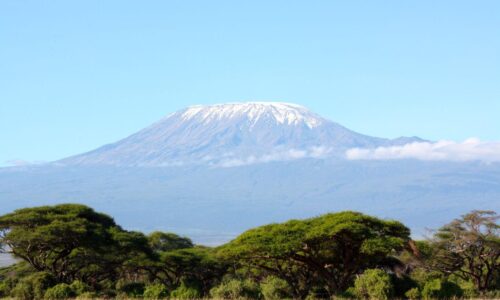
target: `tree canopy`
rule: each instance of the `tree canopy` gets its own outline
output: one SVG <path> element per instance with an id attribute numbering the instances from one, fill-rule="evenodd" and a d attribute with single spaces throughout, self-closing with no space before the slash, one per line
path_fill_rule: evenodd
<path id="1" fill-rule="evenodd" d="M 494 284 L 494 280 L 498 279 L 500 270 L 500 226 L 496 223 L 500 217 L 493 211 L 473 211 L 450 223 L 439 229 L 431 240 L 431 250 L 429 262 L 429 267 L 450 274 L 454 274 L 465 280 L 472 280 L 478 290 L 487 290 Z"/>
<path id="2" fill-rule="evenodd" d="M 221 248 L 221 254 L 228 257 L 269 272 L 287 281 L 292 287 L 296 296 L 301 297 L 309 292 L 310 282 L 323 285 L 329 294 L 334 294 L 346 289 L 353 281 L 356 275 L 368 268 L 381 267 L 391 267 L 395 262 L 394 255 L 403 250 L 410 240 L 410 230 L 399 222 L 382 220 L 356 212 L 340 212 L 304 220 L 294 220 L 279 224 L 268 225 L 249 230 Z M 302 270 L 303 282 L 298 282 L 294 273 L 298 270 Z"/>
<path id="3" fill-rule="evenodd" d="M 147 241 L 143 234 L 135 232 L 127 232 L 117 225 L 112 218 L 83 205 L 73 204 L 63 204 L 59 205 L 21 209 L 9 214 L 0 217 L 0 238 L 3 244 L 13 255 L 26 261 L 37 271 L 45 271 L 54 275 L 58 281 L 68 283 L 77 279 L 96 282 L 102 278 L 112 276 L 123 263 L 139 252 L 148 252 Z"/>
<path id="4" fill-rule="evenodd" d="M 231 241 L 216 248 L 197 245 L 188 238 L 173 233 L 156 231 L 146 235 L 140 232 L 128 231 L 116 224 L 112 218 L 83 205 L 74 203 L 21 209 L 0 217 L 0 249 L 19 257 L 21 262 L 6 268 L 0 268 L 0 297 L 13 297 L 19 299 L 56 299 L 80 297 L 85 298 L 181 298 L 188 299 L 210 296 L 229 299 L 329 298 L 333 296 L 386 299 L 391 297 L 417 299 L 421 297 L 443 299 L 466 297 L 500 298 L 500 256 L 498 215 L 490 211 L 474 211 L 457 219 L 437 230 L 430 240 L 411 241 L 409 229 L 400 222 L 382 219 L 351 211 L 331 213 L 312 218 L 265 225 L 248 230 Z"/>

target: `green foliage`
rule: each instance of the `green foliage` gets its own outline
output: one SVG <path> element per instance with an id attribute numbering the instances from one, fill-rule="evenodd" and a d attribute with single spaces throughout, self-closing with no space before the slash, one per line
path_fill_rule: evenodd
<path id="1" fill-rule="evenodd" d="M 71 282 L 77 279 L 84 281 L 97 282 L 107 278 L 115 278 L 118 270 L 114 266 L 135 267 L 134 260 L 138 257 L 148 256 L 150 251 L 146 237 L 140 233 L 123 231 L 109 216 L 98 213 L 86 206 L 74 204 L 61 204 L 63 205 L 47 206 L 21 209 L 9 214 L 0 217 L 0 244 L 7 246 L 15 256 L 29 263 L 34 269 L 51 273 L 59 283 L 66 282 Z"/>
<path id="2" fill-rule="evenodd" d="M 411 278 L 421 287 L 422 287 L 428 282 L 434 279 L 441 279 L 443 275 L 439 272 L 434 271 L 430 272 L 422 268 L 418 268 L 414 270 L 413 270 L 411 274 Z"/>
<path id="3" fill-rule="evenodd" d="M 148 241 L 150 246 L 153 251 L 160 252 L 165 252 L 174 250 L 190 248 L 194 247 L 194 245 L 190 239 L 186 237 L 182 237 L 176 234 L 172 233 L 168 233 L 156 231 L 148 235 Z"/>
<path id="4" fill-rule="evenodd" d="M 17 299 L 24 300 L 28 300 L 35 299 L 35 298 L 32 286 L 29 283 L 21 281 L 11 290 L 11 296 Z"/>
<path id="5" fill-rule="evenodd" d="M 494 211 L 474 211 L 465 215 L 442 227 L 435 233 L 431 242 L 431 246 L 432 252 L 426 262 L 429 267 L 447 274 L 455 274 L 465 280 L 474 282 L 477 290 L 481 291 L 498 288 L 495 283 L 500 276 L 500 227 L 497 223 L 500 217 Z"/>
<path id="6" fill-rule="evenodd" d="M 262 295 L 263 295 L 264 299 L 269 300 L 274 300 L 292 298 L 291 290 L 287 282 L 284 280 L 274 276 L 268 276 L 264 281 L 260 283 L 260 287 Z"/>
<path id="7" fill-rule="evenodd" d="M 480 293 L 479 298 L 484 299 L 500 299 L 500 289 L 495 289 L 497 290 L 493 290 Z"/>
<path id="8" fill-rule="evenodd" d="M 439 298 L 441 295 L 441 290 L 442 280 L 440 279 L 435 279 L 428 281 L 424 286 L 422 292 L 422 297 L 425 299 Z"/>
<path id="9" fill-rule="evenodd" d="M 197 288 L 185 285 L 183 282 L 178 288 L 172 291 L 170 296 L 173 298 L 180 299 L 197 299 L 201 297 L 200 291 Z"/>
<path id="10" fill-rule="evenodd" d="M 420 299 L 421 297 L 421 295 L 419 289 L 416 287 L 411 289 L 407 291 L 406 290 L 405 297 L 411 300 Z"/>
<path id="11" fill-rule="evenodd" d="M 394 265 L 393 254 L 403 250 L 409 240 L 409 229 L 398 222 L 382 220 L 354 212 L 341 212 L 304 220 L 294 220 L 279 224 L 272 224 L 252 229 L 244 233 L 228 244 L 221 248 L 221 255 L 237 261 L 242 261 L 264 270 L 278 275 L 289 283 L 296 298 L 303 298 L 308 294 L 311 287 L 315 285 L 326 286 L 331 294 L 341 293 L 353 282 L 355 273 L 359 273 L 368 268 L 385 265 L 389 266 Z"/>
<path id="12" fill-rule="evenodd" d="M 196 246 L 192 248 L 180 249 L 162 253 L 160 257 L 161 264 L 160 268 L 166 276 L 161 278 L 163 282 L 167 283 L 171 287 L 178 287 L 181 281 L 195 283 L 199 287 L 202 294 L 207 294 L 211 288 L 220 280 L 226 271 L 227 266 L 224 260 L 216 257 L 212 248 Z"/>
<path id="13" fill-rule="evenodd" d="M 210 296 L 214 298 L 223 299 L 251 299 L 258 298 L 260 293 L 258 285 L 254 282 L 250 280 L 244 280 L 232 279 L 222 283 L 218 286 L 215 287 L 210 290 Z"/>
<path id="14" fill-rule="evenodd" d="M 360 298 L 367 299 L 374 299 L 385 300 L 390 298 L 392 294 L 393 288 L 390 277 L 387 273 L 382 270 L 378 269 L 368 269 L 355 280 L 354 291 L 356 296 Z"/>
<path id="15" fill-rule="evenodd" d="M 99 297 L 98 296 L 96 293 L 92 292 L 84 292 L 76 297 L 75 299 L 80 300 L 91 300 Z"/>
<path id="16" fill-rule="evenodd" d="M 70 285 L 63 283 L 56 285 L 46 290 L 44 297 L 44 299 L 51 300 L 55 300 L 66 299 L 74 297 L 75 295 L 72 290 L 70 286 Z"/>
<path id="17" fill-rule="evenodd" d="M 476 287 L 473 282 L 467 281 L 461 281 L 459 284 L 460 288 L 463 292 L 463 296 L 466 298 L 475 298 L 479 296 L 479 293 Z"/>
<path id="18" fill-rule="evenodd" d="M 409 290 L 416 287 L 418 288 L 418 284 L 409 276 L 404 274 L 400 274 L 399 276 L 396 274 L 391 274 L 391 280 L 393 288 L 393 292 L 392 296 L 395 298 L 403 298 L 405 297 L 405 293 Z"/>
<path id="19" fill-rule="evenodd" d="M 8 282 L 4 281 L 0 281 L 0 298 L 2 298 L 6 297 L 10 294 L 11 288 L 10 284 Z"/>
<path id="20" fill-rule="evenodd" d="M 251 229 L 225 245 L 215 248 L 196 246 L 189 239 L 172 233 L 154 232 L 147 236 L 139 232 L 126 231 L 114 223 L 113 219 L 82 205 L 66 204 L 22 209 L 0 217 L 0 247 L 15 254 L 22 262 L 6 268 L 0 268 L 0 297 L 13 297 L 17 299 L 63 299 L 76 296 L 80 299 L 103 298 L 145 298 L 154 299 L 167 298 L 192 299 L 210 296 L 221 299 L 326 299 L 369 298 L 373 299 L 408 298 L 444 299 L 463 296 L 470 297 L 497 298 L 500 285 L 499 260 L 500 254 L 497 218 L 496 213 L 475 211 L 441 228 L 430 241 L 411 242 L 408 228 L 398 222 L 382 220 L 356 212 L 333 213 L 314 218 L 267 225 Z"/>
<path id="21" fill-rule="evenodd" d="M 133 298 L 137 298 L 142 296 L 145 290 L 145 284 L 142 282 L 133 282 L 123 281 L 121 280 L 117 282 L 116 287 L 117 292 L 118 292 L 127 296 L 128 297 Z"/>
<path id="22" fill-rule="evenodd" d="M 168 292 L 167 287 L 163 284 L 152 284 L 145 287 L 144 294 L 143 293 L 144 298 L 149 299 L 160 299 L 168 297 Z"/>
<path id="23" fill-rule="evenodd" d="M 421 292 L 422 298 L 427 299 L 446 299 L 454 297 L 462 297 L 463 293 L 459 286 L 454 283 L 440 279 L 432 279 L 425 284 Z"/>
<path id="24" fill-rule="evenodd" d="M 87 292 L 90 290 L 89 286 L 82 282 L 83 281 L 75 280 L 77 281 L 73 281 L 70 285 L 70 287 L 74 294 L 78 296 Z"/>
<path id="25" fill-rule="evenodd" d="M 37 272 L 39 273 L 34 273 L 21 279 L 13 289 L 12 288 L 11 295 L 14 297 L 21 299 L 40 299 L 44 298 L 44 294 L 46 289 L 55 284 L 55 280 L 52 275 L 46 272 Z"/>

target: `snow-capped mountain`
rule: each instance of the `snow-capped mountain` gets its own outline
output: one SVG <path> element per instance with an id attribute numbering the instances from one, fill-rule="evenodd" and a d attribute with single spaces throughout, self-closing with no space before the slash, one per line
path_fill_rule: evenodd
<path id="1" fill-rule="evenodd" d="M 67 165 L 107 165 L 130 166 L 165 166 L 193 164 L 206 164 L 218 166 L 234 166 L 262 162 L 286 160 L 309 157 L 317 158 L 329 156 L 342 157 L 345 150 L 354 147 L 371 148 L 381 146 L 398 145 L 421 140 L 417 138 L 401 138 L 393 140 L 367 136 L 352 131 L 338 124 L 328 120 L 296 104 L 270 102 L 248 102 L 211 105 L 207 106 L 192 106 L 169 115 L 158 122 L 118 142 L 104 146 L 93 151 L 65 159 L 58 162 Z"/>
<path id="2" fill-rule="evenodd" d="M 386 218 L 396 218 L 408 225 L 417 238 L 426 233 L 425 228 L 435 228 L 473 209 L 500 210 L 500 163 L 406 160 L 356 160 L 342 159 L 350 147 L 371 148 L 380 146 L 401 145 L 423 140 L 415 138 L 382 139 L 359 134 L 295 104 L 254 102 L 190 107 L 172 114 L 152 125 L 122 140 L 87 153 L 68 158 L 55 163 L 11 168 L 0 168 L 0 215 L 22 207 L 74 202 L 83 203 L 114 216 L 119 223 L 130 229 L 148 232 L 156 230 L 171 231 L 192 237 L 198 243 L 219 244 L 228 240 L 245 230 L 263 224 L 297 218 L 305 218 L 334 211 L 355 210 Z"/>

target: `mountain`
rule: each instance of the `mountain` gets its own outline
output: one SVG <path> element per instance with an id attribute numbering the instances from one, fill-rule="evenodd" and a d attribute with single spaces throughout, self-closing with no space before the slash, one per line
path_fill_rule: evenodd
<path id="1" fill-rule="evenodd" d="M 193 106 L 170 115 L 156 123 L 122 140 L 95 150 L 47 164 L 0 169 L 0 215 L 27 206 L 74 202 L 86 204 L 111 215 L 126 228 L 148 232 L 154 230 L 173 231 L 193 238 L 196 242 L 206 244 L 219 244 L 232 238 L 246 229 L 267 223 L 314 216 L 340 210 L 355 210 L 385 218 L 397 219 L 408 225 L 416 238 L 426 234 L 426 228 L 436 228 L 473 209 L 500 210 L 500 163 L 404 160 L 345 160 L 345 150 L 355 147 L 366 148 L 413 143 L 422 139 L 404 137 L 393 140 L 362 135 L 321 117 L 303 107 L 294 104 L 254 102 L 205 106 Z"/>
<path id="2" fill-rule="evenodd" d="M 338 124 L 321 117 L 305 108 L 296 104 L 263 102 L 248 102 L 201 106 L 192 106 L 172 114 L 152 125 L 124 139 L 89 152 L 59 161 L 62 165 L 104 165 L 127 166 L 164 166 L 198 164 L 206 164 L 214 166 L 233 166 L 259 162 L 286 160 L 309 157 L 318 158 L 329 156 L 342 157 L 347 149 L 356 147 L 371 148 L 382 146 L 397 145 L 423 140 L 416 138 L 400 138 L 393 140 L 367 136 L 352 131 Z"/>

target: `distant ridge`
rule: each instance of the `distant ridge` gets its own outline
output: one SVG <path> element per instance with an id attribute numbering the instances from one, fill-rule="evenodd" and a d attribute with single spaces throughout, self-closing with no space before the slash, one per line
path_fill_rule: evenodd
<path id="1" fill-rule="evenodd" d="M 309 157 L 314 158 L 332 157 L 343 158 L 344 150 L 355 147 L 371 148 L 382 146 L 399 145 L 423 140 L 416 137 L 404 137 L 393 140 L 368 136 L 354 132 L 336 123 L 326 119 L 300 105 L 280 102 L 246 102 L 209 105 L 195 105 L 171 114 L 154 124 L 124 139 L 89 152 L 64 159 L 56 163 L 66 165 L 103 165 L 126 166 L 164 166 L 200 164 L 216 166 L 235 166 L 244 164 L 296 159 Z"/>

